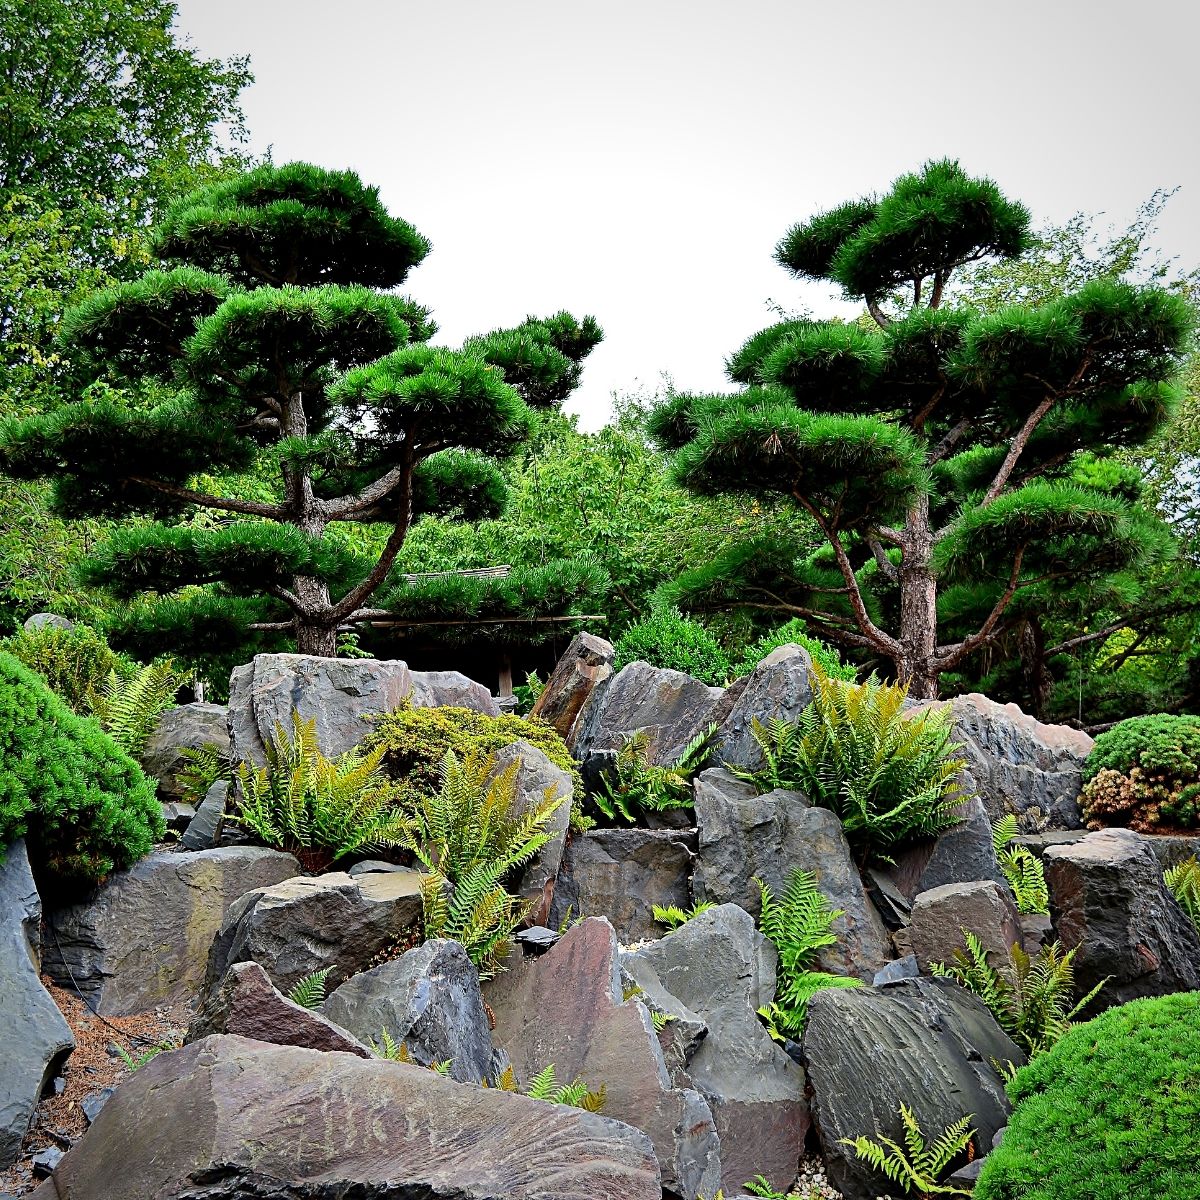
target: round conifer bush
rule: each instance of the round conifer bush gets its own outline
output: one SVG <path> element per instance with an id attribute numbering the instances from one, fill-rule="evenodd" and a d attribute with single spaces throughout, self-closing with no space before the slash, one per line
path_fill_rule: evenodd
<path id="1" fill-rule="evenodd" d="M 41 879 L 69 887 L 97 883 L 114 870 L 127 868 L 147 853 L 164 831 L 162 812 L 153 787 L 140 768 L 93 720 L 75 715 L 41 678 L 9 654 L 0 652 L 0 852 L 18 838 L 25 837 L 34 871 Z"/>
<path id="2" fill-rule="evenodd" d="M 1008 1090 L 1016 1106 L 1001 1145 L 988 1156 L 974 1191 L 976 1200 L 1195 1200 L 1200 1172 L 1200 992 L 1134 1000 L 1073 1028 L 1051 1049 L 1020 1070 Z"/>

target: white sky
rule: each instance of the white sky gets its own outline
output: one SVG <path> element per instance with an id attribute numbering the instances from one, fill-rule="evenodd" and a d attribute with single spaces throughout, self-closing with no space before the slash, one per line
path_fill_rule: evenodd
<path id="1" fill-rule="evenodd" d="M 772 319 L 765 302 L 833 311 L 827 286 L 802 287 L 772 261 L 773 246 L 790 225 L 823 208 L 877 189 L 931 157 L 953 156 L 1031 207 L 1036 223 L 1090 210 L 1123 226 L 1156 188 L 1181 186 L 1163 218 L 1158 244 L 1188 267 L 1200 262 L 1200 156 L 1196 154 L 1200 6 L 1192 0 L 855 0 L 725 0 L 180 0 L 178 25 L 206 55 L 249 54 L 257 80 L 244 98 L 254 149 L 272 148 L 276 163 L 297 159 L 355 170 L 434 243 L 404 289 L 434 309 L 442 342 L 564 308 L 597 316 L 606 332 L 570 405 L 590 428 L 606 421 L 611 393 L 658 386 L 663 371 L 685 390 L 724 389 L 723 357 Z"/>

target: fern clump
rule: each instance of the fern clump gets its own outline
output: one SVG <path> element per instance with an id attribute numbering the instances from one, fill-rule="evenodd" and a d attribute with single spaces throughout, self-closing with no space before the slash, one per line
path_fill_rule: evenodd
<path id="1" fill-rule="evenodd" d="M 814 874 L 797 869 L 792 872 L 782 897 L 778 901 L 764 881 L 756 880 L 761 892 L 760 930 L 774 945 L 778 953 L 776 999 L 772 1004 L 759 1011 L 773 1037 L 798 1039 L 802 1035 L 809 1000 L 817 991 L 831 987 L 859 987 L 862 983 L 856 978 L 812 970 L 815 953 L 823 947 L 837 943 L 831 924 L 844 914 L 831 908 L 826 897 L 819 891 Z"/>
<path id="2" fill-rule="evenodd" d="M 998 862 L 1013 893 L 1019 912 L 1024 913 L 1049 914 L 1049 896 L 1042 863 L 1027 847 L 1012 844 L 1017 834 L 1016 816 L 1008 814 L 993 825 L 993 843 Z"/>
<path id="3" fill-rule="evenodd" d="M 301 978 L 288 994 L 288 999 L 301 1006 L 310 1009 L 318 1009 L 323 1003 L 326 997 L 327 979 L 334 969 L 332 965 L 317 970 Z"/>
<path id="4" fill-rule="evenodd" d="M 183 764 L 176 774 L 176 784 L 184 801 L 197 805 L 203 800 L 213 785 L 222 779 L 232 784 L 235 777 L 233 765 L 227 750 L 215 743 L 207 743 L 200 747 L 181 747 Z"/>
<path id="5" fill-rule="evenodd" d="M 999 1025 L 1031 1058 L 1052 1046 L 1071 1028 L 1073 1020 L 1101 990 L 1104 980 L 1074 1004 L 1075 986 L 1073 962 L 1078 946 L 1064 952 L 1059 942 L 1041 948 L 1036 957 L 1029 956 L 1019 944 L 1010 949 L 1010 963 L 1005 970 L 990 963 L 991 951 L 985 949 L 977 936 L 965 929 L 966 950 L 957 950 L 951 964 L 930 964 L 934 975 L 953 979 L 979 996 L 992 1013 Z"/>
<path id="6" fill-rule="evenodd" d="M 1164 882 L 1176 900 L 1200 931 L 1200 862 L 1194 854 L 1192 856 L 1164 872 Z"/>
<path id="7" fill-rule="evenodd" d="M 531 1098 L 553 1103 L 562 1104 L 595 1113 L 602 1112 L 607 1098 L 606 1084 L 602 1084 L 598 1089 L 590 1090 L 579 1076 L 565 1085 L 557 1082 L 555 1065 L 551 1062 L 531 1080 L 524 1094 Z M 501 1090 L 518 1093 L 520 1090 L 512 1066 L 507 1066 L 495 1085 Z"/>
<path id="8" fill-rule="evenodd" d="M 137 765 L 93 720 L 75 715 L 40 677 L 9 655 L 0 653 L 0 854 L 15 838 L 26 837 L 32 865 L 44 890 L 49 881 L 68 886 L 97 883 L 114 870 L 129 867 L 149 851 L 164 832 L 163 816 L 154 788 Z"/>
<path id="9" fill-rule="evenodd" d="M 695 736 L 672 764 L 665 766 L 650 765 L 651 743 L 646 730 L 639 730 L 626 739 L 616 756 L 613 770 L 601 776 L 600 791 L 589 798 L 603 817 L 611 821 L 635 822 L 640 814 L 648 812 L 658 813 L 693 807 L 692 779 L 710 761 L 717 728 L 715 723 Z"/>
<path id="10" fill-rule="evenodd" d="M 229 817 L 267 845 L 293 853 L 308 870 L 321 871 L 351 853 L 398 847 L 407 828 L 406 817 L 393 806 L 395 788 L 380 771 L 381 749 L 365 755 L 352 751 L 330 760 L 318 750 L 314 718 L 306 721 L 293 713 L 291 736 L 278 722 L 266 751 L 267 765 L 256 768 L 247 763 L 240 764 L 237 775 L 237 804 Z"/>
<path id="11" fill-rule="evenodd" d="M 759 772 L 737 772 L 764 791 L 780 788 L 804 791 L 813 803 L 831 810 L 841 818 L 848 840 L 864 854 L 885 853 L 915 841 L 935 837 L 958 822 L 958 808 L 964 801 L 957 779 L 966 761 L 954 755 L 959 746 L 951 740 L 951 710 L 931 707 L 910 713 L 903 708 L 908 690 L 871 679 L 861 686 L 830 678 L 816 662 L 812 666 L 813 700 L 794 723 L 772 718 L 765 724 L 755 720 L 752 729 L 765 761 Z"/>
<path id="12" fill-rule="evenodd" d="M 441 789 L 432 796 L 418 794 L 401 813 L 397 844 L 410 851 L 427 869 L 421 885 L 425 938 L 449 938 L 461 943 L 484 980 L 497 972 L 511 944 L 512 935 L 528 913 L 530 906 L 506 890 L 505 882 L 532 859 L 551 837 L 550 822 L 564 801 L 549 790 L 538 802 L 522 807 L 516 789 L 519 762 L 496 774 L 492 756 L 470 758 L 463 763 L 449 750 L 443 764 Z"/>
<path id="13" fill-rule="evenodd" d="M 688 911 L 674 905 L 661 906 L 652 904 L 652 914 L 655 921 L 665 926 L 669 932 L 676 930 L 690 920 L 715 907 L 714 903 L 707 901 L 702 901 L 694 904 Z"/>
<path id="14" fill-rule="evenodd" d="M 916 1117 L 906 1104 L 900 1102 L 899 1111 L 903 1132 L 903 1146 L 890 1138 L 877 1133 L 875 1140 L 864 1136 L 841 1139 L 843 1144 L 851 1145 L 858 1157 L 890 1180 L 901 1185 L 906 1193 L 923 1200 L 936 1196 L 971 1196 L 970 1192 L 941 1181 L 957 1159 L 964 1156 L 968 1162 L 974 1157 L 973 1139 L 976 1131 L 970 1127 L 972 1117 L 968 1115 L 950 1125 L 933 1143 L 928 1145 Z"/>
<path id="15" fill-rule="evenodd" d="M 174 704 L 176 693 L 185 680 L 174 668 L 171 660 L 165 659 L 140 667 L 130 674 L 123 675 L 113 670 L 91 699 L 92 712 L 101 725 L 125 752 L 136 758 L 141 756 L 163 712 Z"/>

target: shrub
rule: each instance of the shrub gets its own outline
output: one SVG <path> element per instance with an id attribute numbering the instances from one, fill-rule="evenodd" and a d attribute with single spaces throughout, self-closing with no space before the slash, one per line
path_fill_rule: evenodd
<path id="1" fill-rule="evenodd" d="M 838 652 L 827 644 L 807 633 L 805 622 L 800 618 L 795 618 L 760 638 L 744 650 L 741 660 L 733 666 L 731 673 L 735 678 L 750 674 L 760 661 L 778 647 L 788 644 L 796 644 L 808 651 L 811 659 L 821 667 L 830 678 L 852 681 L 856 679 L 856 670 L 852 665 L 844 664 Z"/>
<path id="2" fill-rule="evenodd" d="M 1102 989 L 1103 981 L 1076 1003 L 1073 962 L 1078 946 L 1064 952 L 1059 942 L 1041 948 L 1033 959 L 1018 945 L 1011 946 L 1009 966 L 1003 970 L 990 963 L 991 951 L 985 949 L 976 935 L 965 929 L 966 951 L 956 949 L 953 963 L 931 963 L 931 972 L 937 976 L 952 978 L 982 998 L 1000 1026 L 1031 1058 L 1052 1046 L 1072 1027 L 1072 1021 Z"/>
<path id="3" fill-rule="evenodd" d="M 0 650 L 8 653 L 40 676 L 59 697 L 78 715 L 90 714 L 92 699 L 114 671 L 121 675 L 128 673 L 129 664 L 110 649 L 104 639 L 91 629 L 81 624 L 67 630 L 50 624 L 16 633 L 0 643 Z"/>
<path id="4" fill-rule="evenodd" d="M 965 762 L 954 755 L 959 746 L 950 740 L 951 714 L 949 707 L 929 707 L 910 714 L 903 709 L 907 689 L 870 680 L 860 685 L 832 679 L 814 662 L 812 702 L 794 723 L 771 719 L 764 725 L 755 719 L 752 730 L 766 761 L 760 772 L 736 772 L 754 782 L 763 792 L 779 788 L 803 790 L 814 804 L 830 809 L 841 818 L 848 839 L 865 855 L 889 851 L 914 841 L 935 836 L 957 823 L 956 809 L 964 801 L 956 779 Z"/>
<path id="5" fill-rule="evenodd" d="M 791 873 L 783 895 L 777 900 L 765 883 L 756 879 L 761 893 L 761 913 L 759 924 L 761 931 L 774 945 L 778 953 L 776 999 L 769 1007 L 759 1010 L 773 1036 L 797 1039 L 802 1035 L 809 1000 L 817 991 L 830 987 L 861 987 L 859 979 L 812 970 L 812 965 L 816 951 L 837 941 L 829 927 L 844 911 L 831 909 L 826 897 L 818 890 L 815 875 L 797 868 Z"/>
<path id="6" fill-rule="evenodd" d="M 1200 828 L 1200 717 L 1157 714 L 1125 720 L 1099 736 L 1084 765 L 1081 804 L 1090 828 L 1122 824 L 1141 832 Z"/>
<path id="7" fill-rule="evenodd" d="M 714 636 L 698 622 L 682 615 L 678 609 L 663 607 L 628 627 L 614 646 L 614 671 L 634 661 L 645 661 L 654 666 L 678 670 L 711 685 L 722 685 L 729 676 L 731 669 L 728 657 Z"/>
<path id="8" fill-rule="evenodd" d="M 162 812 L 153 787 L 136 764 L 92 720 L 75 715 L 39 676 L 8 654 L 0 653 L 0 851 L 15 839 L 25 835 L 35 869 L 64 883 L 96 883 L 115 869 L 128 867 L 148 852 L 164 831 Z"/>
<path id="9" fill-rule="evenodd" d="M 518 741 L 525 741 L 543 752 L 556 765 L 570 773 L 577 798 L 584 794 L 578 766 L 561 738 L 549 724 L 537 718 L 522 718 L 507 713 L 494 718 L 470 709 L 450 706 L 429 708 L 406 705 L 378 718 L 375 729 L 364 745 L 368 751 L 383 749 L 382 765 L 391 778 L 404 784 L 409 789 L 431 794 L 440 788 L 443 765 L 447 752 L 452 750 L 460 761 L 490 755 Z"/>
<path id="10" fill-rule="evenodd" d="M 237 771 L 237 807 L 230 817 L 268 845 L 293 853 L 308 870 L 324 870 L 339 859 L 357 851 L 382 849 L 398 845 L 405 828 L 405 816 L 391 806 L 396 791 L 380 770 L 381 749 L 365 755 L 352 751 L 332 760 L 321 754 L 316 744 L 315 719 L 304 721 L 293 713 L 291 735 L 278 723 L 267 749 L 267 765 L 257 768 L 242 762 Z"/>
<path id="11" fill-rule="evenodd" d="M 976 1200 L 1169 1200 L 1194 1200 L 1200 1151 L 1200 992 L 1131 1001 L 1072 1029 L 1056 1046 L 1019 1071 L 1007 1089 L 1015 1107 L 1001 1145 L 988 1156 L 975 1189 Z"/>

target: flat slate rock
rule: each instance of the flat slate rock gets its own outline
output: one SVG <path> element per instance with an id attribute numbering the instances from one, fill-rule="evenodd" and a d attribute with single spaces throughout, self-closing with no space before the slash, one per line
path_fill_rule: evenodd
<path id="1" fill-rule="evenodd" d="M 292 855 L 260 847 L 228 846 L 192 853 L 156 851 L 127 871 L 115 873 L 85 902 L 49 913 L 47 920 L 56 935 L 46 943 L 44 970 L 60 986 L 73 987 L 72 979 L 102 1015 L 129 1015 L 195 997 L 202 987 L 211 944 L 232 904 L 247 891 L 273 884 L 299 873 L 299 865 Z"/>
<path id="2" fill-rule="evenodd" d="M 0 864 L 0 1085 L 0 1170 L 15 1162 L 37 1104 L 50 1082 L 57 1076 L 76 1045 L 70 1028 L 39 977 L 41 902 L 32 875 L 24 843 L 20 839 L 2 850 L 3 860 Z"/>
<path id="3" fill-rule="evenodd" d="M 650 1141 L 642 1132 L 607 1117 L 500 1091 L 465 1087 L 424 1068 L 223 1036 L 207 1038 L 175 1052 L 160 1054 L 124 1081 L 85 1135 L 33 1195 L 33 1200 L 112 1197 L 114 1180 L 127 1200 L 331 1200 L 335 1197 L 387 1196 L 389 1200 L 661 1200 L 661 1181 Z"/>

